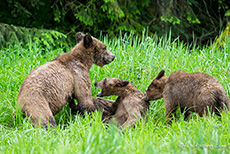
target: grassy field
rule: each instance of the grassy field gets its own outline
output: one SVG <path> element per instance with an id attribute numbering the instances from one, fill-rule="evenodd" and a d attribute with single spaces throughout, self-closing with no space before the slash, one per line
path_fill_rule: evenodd
<path id="1" fill-rule="evenodd" d="M 24 120 L 20 113 L 15 114 L 17 115 L 16 121 L 12 118 L 17 104 L 16 100 L 20 86 L 28 73 L 38 66 L 50 61 L 56 57 L 59 53 L 63 53 L 63 48 L 52 50 L 38 47 L 36 44 L 31 44 L 26 47 L 17 46 L 1 49 L 0 54 L 0 128 L 0 153 L 58 153 L 84 153 L 88 154 L 115 153 L 123 154 L 136 153 L 220 153 L 230 153 L 230 113 L 223 113 L 221 118 L 215 115 L 201 118 L 194 114 L 186 121 L 184 122 L 181 114 L 177 122 L 173 122 L 171 126 L 167 125 L 164 117 L 165 109 L 163 99 L 152 102 L 146 119 L 138 121 L 135 128 L 129 128 L 122 132 L 116 127 L 111 124 L 108 128 L 100 120 L 101 112 L 95 112 L 92 116 L 86 115 L 84 119 L 78 115 L 72 115 L 70 111 L 69 107 L 65 107 L 55 118 L 58 125 L 56 129 L 49 130 L 47 131 L 41 128 L 33 128 L 31 123 Z M 186 45 L 176 40 L 172 40 L 168 37 L 159 39 L 144 36 L 140 39 L 132 35 L 125 35 L 113 40 L 106 37 L 101 38 L 111 52 L 117 56 L 114 62 L 102 68 L 94 65 L 90 72 L 91 82 L 103 79 L 107 77 L 114 77 L 133 81 L 134 86 L 144 92 L 153 79 L 160 70 L 164 69 L 167 76 L 177 70 L 183 70 L 189 72 L 204 72 L 217 78 L 230 96 L 230 44 L 223 49 L 219 49 L 214 47 L 206 47 L 198 48 L 194 44 Z M 92 94 L 95 98 L 99 90 L 92 85 Z M 117 99 L 113 96 L 106 98 L 111 99 Z"/>

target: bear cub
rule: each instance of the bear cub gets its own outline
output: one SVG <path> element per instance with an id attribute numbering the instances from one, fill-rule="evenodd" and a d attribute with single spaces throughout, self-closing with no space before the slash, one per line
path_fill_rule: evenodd
<path id="1" fill-rule="evenodd" d="M 113 105 L 111 110 L 112 114 L 114 114 L 113 118 L 110 120 L 114 120 L 123 128 L 127 126 L 131 126 L 135 124 L 137 119 L 140 118 L 146 114 L 146 111 L 149 107 L 149 102 L 147 102 L 142 99 L 144 95 L 141 91 L 135 88 L 132 83 L 128 81 L 115 78 L 106 78 L 106 79 L 99 81 L 95 81 L 95 86 L 101 89 L 101 91 L 97 96 L 101 97 L 105 96 L 109 96 L 113 95 L 118 96 L 118 97 Z"/>
<path id="2" fill-rule="evenodd" d="M 215 113 L 219 115 L 219 112 L 224 109 L 229 110 L 229 98 L 226 93 L 224 89 L 220 83 L 217 79 L 207 74 L 198 72 L 196 73 L 187 73 L 183 71 L 177 71 L 173 73 L 168 77 L 164 76 L 165 72 L 163 69 L 158 75 L 152 82 L 145 93 L 145 97 L 143 99 L 146 101 L 150 101 L 159 99 L 163 97 L 166 110 L 165 115 L 169 124 L 171 123 L 172 113 L 176 118 L 176 114 L 175 112 L 177 107 L 180 107 L 181 111 L 184 115 L 185 119 L 193 112 L 199 114 L 199 116 L 203 116 L 204 114 L 208 115 L 208 111 L 211 113 Z"/>
<path id="3" fill-rule="evenodd" d="M 101 67 L 112 62 L 115 57 L 106 47 L 106 45 L 97 39 L 89 35 L 86 35 L 80 32 L 76 33 L 76 39 L 80 42 L 68 53 L 62 54 L 52 61 L 39 66 L 30 72 L 23 82 L 20 88 L 17 100 L 19 103 L 19 108 L 24 112 L 25 116 L 31 118 L 35 126 L 39 126 L 40 124 L 46 126 L 49 124 L 55 128 L 56 124 L 54 117 L 68 102 L 72 95 L 78 101 L 78 106 L 83 113 L 85 110 L 90 112 L 96 110 L 95 102 L 99 102 L 93 98 L 91 94 L 91 82 L 89 76 L 89 71 L 93 64 L 95 64 Z"/>

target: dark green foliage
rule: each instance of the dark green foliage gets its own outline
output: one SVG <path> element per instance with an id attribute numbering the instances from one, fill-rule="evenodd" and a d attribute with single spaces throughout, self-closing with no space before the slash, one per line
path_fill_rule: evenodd
<path id="1" fill-rule="evenodd" d="M 200 1 L 196 0 L 169 0 L 171 1 L 163 0 L 157 0 L 157 2 L 151 2 L 152 6 L 147 8 L 149 16 L 146 20 L 152 21 L 149 25 L 150 31 L 157 31 L 162 34 L 166 33 L 170 30 L 173 38 L 179 37 L 183 40 L 187 42 L 192 42 L 196 38 L 199 44 L 205 44 L 211 39 L 215 39 L 216 37 L 225 26 L 230 18 L 224 15 L 226 11 L 227 13 L 228 7 L 226 6 L 230 6 L 230 1 L 220 0 L 221 1 L 213 0 L 204 0 Z"/>
<path id="2" fill-rule="evenodd" d="M 19 1 L 5 0 L 0 2 L 1 9 L 0 12 L 0 23 L 11 24 L 28 28 L 49 29 L 54 29 L 66 34 L 72 41 L 77 31 L 81 31 L 97 37 L 101 34 L 109 34 L 109 36 L 116 36 L 120 31 L 125 32 L 134 33 L 140 36 L 143 29 L 148 27 L 149 34 L 157 33 L 160 35 L 164 35 L 170 31 L 173 38 L 179 38 L 187 42 L 191 42 L 197 39 L 197 43 L 202 44 L 206 43 L 211 39 L 215 39 L 218 34 L 224 29 L 229 19 L 229 11 L 230 1 L 224 0 L 204 0 L 200 1 L 196 0 L 157 0 L 153 1 L 147 0 L 91 0 L 87 1 L 79 0 L 67 0 L 63 1 L 59 0 L 23 0 Z M 13 32 L 6 31 L 11 39 Z M 2 34 L 0 34 L 0 38 L 3 38 Z"/>
<path id="3" fill-rule="evenodd" d="M 139 33 L 140 34 L 144 27 L 143 25 L 138 22 L 139 16 L 141 16 L 141 12 L 145 6 L 149 3 L 149 0 L 144 0 L 140 3 L 138 0 L 130 1 L 124 0 L 126 1 L 112 0 L 102 0 L 96 1 L 98 0 L 84 1 L 70 0 L 63 4 L 60 2 L 65 9 L 61 16 L 60 14 L 58 21 L 60 18 L 75 17 L 73 20 L 76 20 L 77 24 L 76 25 L 72 25 L 75 29 L 89 32 L 94 35 L 98 36 L 100 31 L 107 33 L 111 35 L 116 34 L 121 30 L 123 31 Z M 56 7 L 56 10 L 60 10 L 60 7 Z M 67 10 L 70 12 L 65 12 Z M 71 14 L 68 13 L 71 12 Z"/>
<path id="4" fill-rule="evenodd" d="M 29 46 L 32 44 L 36 44 L 42 47 L 48 48 L 49 49 L 53 48 L 66 46 L 67 44 L 66 38 L 67 36 L 57 31 L 51 30 L 42 29 L 30 28 L 26 28 L 12 25 L 2 24 L 0 22 L 0 41 L 1 47 L 5 47 L 9 45 L 16 45 L 20 43 L 21 42 L 23 42 L 23 45 L 28 46 Z"/>

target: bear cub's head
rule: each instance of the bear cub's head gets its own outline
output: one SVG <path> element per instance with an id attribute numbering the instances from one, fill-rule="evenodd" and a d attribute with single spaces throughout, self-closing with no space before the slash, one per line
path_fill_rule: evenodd
<path id="1" fill-rule="evenodd" d="M 163 91 L 166 84 L 166 82 L 168 77 L 166 77 L 164 76 L 165 72 L 164 70 L 161 70 L 157 77 L 155 77 L 144 94 L 146 96 L 144 96 L 143 100 L 147 101 L 151 101 L 159 99 L 163 97 Z"/>
<path id="2" fill-rule="evenodd" d="M 99 97 L 115 95 L 119 95 L 118 94 L 123 92 L 128 84 L 131 82 L 128 81 L 115 78 L 105 78 L 105 79 L 100 81 L 96 81 L 95 84 L 96 87 L 101 89 L 101 91 L 97 96 Z"/>
<path id="3" fill-rule="evenodd" d="M 93 63 L 101 67 L 102 67 L 107 64 L 111 63 L 115 58 L 115 55 L 110 52 L 106 47 L 106 45 L 99 40 L 87 34 L 84 34 L 80 32 L 79 31 L 76 35 L 76 40 L 79 42 L 83 41 L 82 42 L 86 52 L 91 55 L 92 55 L 93 61 Z"/>

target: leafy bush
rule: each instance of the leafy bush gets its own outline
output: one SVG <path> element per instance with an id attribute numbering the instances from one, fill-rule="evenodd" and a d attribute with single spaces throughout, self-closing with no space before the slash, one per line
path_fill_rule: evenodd
<path id="1" fill-rule="evenodd" d="M 0 23 L 11 24 L 24 27 L 31 28 L 35 27 L 39 29 L 54 29 L 66 34 L 68 37 L 73 39 L 76 32 L 80 31 L 91 34 L 97 38 L 101 32 L 113 36 L 118 35 L 120 31 L 127 32 L 132 32 L 140 36 L 143 29 L 148 27 L 150 34 L 155 33 L 162 36 L 162 35 L 171 31 L 172 38 L 179 38 L 187 42 L 191 42 L 197 39 L 199 44 L 205 44 L 211 39 L 215 39 L 216 37 L 225 26 L 229 20 L 229 16 L 224 16 L 229 13 L 230 1 L 222 0 L 205 0 L 201 1 L 195 0 L 158 0 L 154 1 L 146 0 L 91 0 L 87 1 L 83 0 L 22 0 L 20 1 L 7 0 L 3 1 L 0 1 L 1 10 L 0 11 Z"/>
<path id="2" fill-rule="evenodd" d="M 10 45 L 16 45 L 22 42 L 23 44 L 23 46 L 30 46 L 31 44 L 35 44 L 42 47 L 47 48 L 49 49 L 54 48 L 65 46 L 67 45 L 67 39 L 66 41 L 67 36 L 57 31 L 51 30 L 42 29 L 28 28 L 21 27 L 12 25 L 2 24 L 0 22 L 0 41 L 1 47 L 6 47 Z"/>

